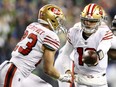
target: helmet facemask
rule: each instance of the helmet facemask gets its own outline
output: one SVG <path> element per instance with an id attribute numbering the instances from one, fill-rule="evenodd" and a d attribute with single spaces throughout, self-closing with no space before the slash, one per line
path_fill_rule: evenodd
<path id="1" fill-rule="evenodd" d="M 58 26 L 54 27 L 55 23 L 56 25 L 55 21 L 50 21 L 48 18 L 47 20 L 52 30 L 56 33 L 60 33 L 61 32 L 66 33 L 67 31 L 66 27 L 65 26 L 65 19 L 61 19 L 56 17 L 57 22 L 56 20 L 57 24 L 57 25 Z"/>
<path id="2" fill-rule="evenodd" d="M 87 34 L 91 34 L 96 32 L 98 28 L 98 27 L 101 23 L 100 20 L 94 19 L 81 18 L 81 24 L 83 31 Z M 86 24 L 85 21 L 92 23 L 90 24 L 94 23 L 94 27 L 93 25 L 92 27 Z"/>

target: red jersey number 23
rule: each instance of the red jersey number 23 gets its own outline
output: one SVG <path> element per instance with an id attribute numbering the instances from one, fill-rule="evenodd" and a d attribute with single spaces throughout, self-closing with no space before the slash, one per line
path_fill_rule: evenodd
<path id="1" fill-rule="evenodd" d="M 24 43 L 26 44 L 26 48 L 24 48 L 21 46 L 16 46 L 14 50 L 14 51 L 17 50 L 18 47 L 18 52 L 22 54 L 23 55 L 28 55 L 32 50 L 32 49 L 35 45 L 37 41 L 37 35 L 36 35 L 32 33 L 31 32 L 28 36 L 28 31 L 25 31 L 25 32 L 22 38 L 21 37 L 21 41 L 25 39 L 27 37 L 29 39 L 31 39 L 31 42 Z"/>

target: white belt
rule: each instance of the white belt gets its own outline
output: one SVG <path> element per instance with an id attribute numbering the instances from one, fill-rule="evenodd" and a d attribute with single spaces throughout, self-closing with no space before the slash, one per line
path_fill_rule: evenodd
<path id="1" fill-rule="evenodd" d="M 98 75 L 93 74 L 95 75 L 84 75 L 79 73 L 78 75 L 77 73 L 76 79 L 75 77 L 76 82 L 80 84 L 93 85 L 102 85 L 107 84 L 106 75 L 105 77 L 106 74 L 105 73 Z"/>
<path id="2" fill-rule="evenodd" d="M 105 76 L 106 75 L 106 73 L 100 74 L 99 75 L 84 75 L 84 76 L 86 76 L 87 78 L 98 78 L 102 76 Z M 83 75 L 83 74 L 82 75 Z"/>

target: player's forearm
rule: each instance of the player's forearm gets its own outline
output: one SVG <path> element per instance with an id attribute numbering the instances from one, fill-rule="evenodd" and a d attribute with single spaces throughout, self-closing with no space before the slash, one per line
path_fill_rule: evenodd
<path id="1" fill-rule="evenodd" d="M 97 51 L 102 50 L 104 54 L 108 54 L 107 53 L 111 46 L 111 41 L 102 41 L 99 46 L 98 45 Z M 107 47 L 106 48 L 106 46 L 107 46 Z"/>
<path id="2" fill-rule="evenodd" d="M 70 73 L 64 74 L 59 74 L 59 72 L 53 67 L 51 68 L 50 69 L 45 71 L 45 73 L 56 79 L 61 81 L 62 82 L 72 82 L 72 75 Z"/>
<path id="3" fill-rule="evenodd" d="M 50 69 L 46 69 L 44 70 L 47 75 L 49 75 L 54 78 L 57 79 L 60 77 L 60 73 L 53 67 L 48 68 Z"/>

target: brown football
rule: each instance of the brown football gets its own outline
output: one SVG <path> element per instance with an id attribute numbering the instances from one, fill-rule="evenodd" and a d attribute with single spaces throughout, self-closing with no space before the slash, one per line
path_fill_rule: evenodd
<path id="1" fill-rule="evenodd" d="M 94 65 L 97 61 L 98 56 L 96 52 L 97 51 L 91 50 L 86 50 L 83 55 L 83 61 L 85 64 L 89 64 Z"/>

